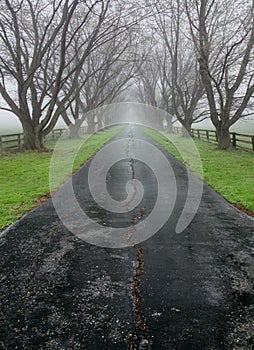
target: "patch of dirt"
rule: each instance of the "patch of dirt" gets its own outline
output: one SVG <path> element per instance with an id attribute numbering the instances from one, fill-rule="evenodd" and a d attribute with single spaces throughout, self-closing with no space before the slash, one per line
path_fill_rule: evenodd
<path id="1" fill-rule="evenodd" d="M 46 194 L 41 196 L 34 199 L 35 205 L 29 209 L 22 213 L 22 216 L 21 214 L 20 219 L 23 215 L 27 214 L 38 207 L 39 206 L 49 200 L 56 191 L 52 192 L 50 192 Z"/>
<path id="2" fill-rule="evenodd" d="M 233 203 L 234 206 L 239 210 L 250 216 L 254 218 L 254 211 L 248 209 L 242 205 L 241 204 Z"/>
<path id="3" fill-rule="evenodd" d="M 51 194 L 50 192 L 40 197 L 38 197 L 34 200 L 35 202 L 36 203 L 40 205 L 41 204 L 45 202 L 51 198 Z"/>

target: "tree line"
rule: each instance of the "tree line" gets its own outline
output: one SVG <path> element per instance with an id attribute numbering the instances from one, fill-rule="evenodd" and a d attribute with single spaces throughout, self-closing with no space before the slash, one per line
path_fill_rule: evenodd
<path id="1" fill-rule="evenodd" d="M 220 149 L 230 148 L 230 139 L 229 128 L 240 119 L 252 114 L 252 102 L 254 90 L 254 73 L 253 69 L 254 49 L 254 21 L 253 10 L 254 1 L 246 0 L 162 0 L 144 0 L 123 2 L 119 0 L 2 0 L 0 4 L 0 79 L 1 109 L 10 111 L 16 115 L 22 124 L 24 135 L 24 148 L 40 150 L 44 148 L 43 139 L 54 127 L 61 116 L 69 129 L 71 137 L 78 137 L 78 131 L 84 121 L 87 126 L 87 132 L 91 132 L 103 125 L 103 114 L 99 117 L 93 111 L 104 105 L 132 99 L 165 110 L 167 130 L 172 131 L 173 121 L 178 120 L 184 127 L 184 136 L 188 135 L 193 123 L 209 117 L 216 129 Z"/>

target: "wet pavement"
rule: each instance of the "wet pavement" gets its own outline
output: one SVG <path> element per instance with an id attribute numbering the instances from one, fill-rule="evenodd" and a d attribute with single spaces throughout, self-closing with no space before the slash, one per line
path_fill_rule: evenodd
<path id="1" fill-rule="evenodd" d="M 201 203 L 197 213 L 189 226 L 180 235 L 174 232 L 187 195 L 187 173 L 185 167 L 135 127 L 128 127 L 116 137 L 141 138 L 156 146 L 167 157 L 176 175 L 177 195 L 175 206 L 169 220 L 157 233 L 147 240 L 138 244 L 132 244 L 132 234 L 136 224 L 146 220 L 155 205 L 158 188 L 156 178 L 151 169 L 142 162 L 127 157 L 112 167 L 107 178 L 107 189 L 111 196 L 118 201 L 124 200 L 126 196 L 125 184 L 131 179 L 138 179 L 144 187 L 143 199 L 135 209 L 127 213 L 112 213 L 99 207 L 93 200 L 88 188 L 88 172 L 91 160 L 76 173 L 73 179 L 74 191 L 81 207 L 91 218 L 102 225 L 126 229 L 125 239 L 130 241 L 129 248 L 105 248 L 87 243 L 70 232 L 61 222 L 50 200 L 27 215 L 4 232 L 0 240 L 1 280 L 1 308 L 0 349 L 50 349 L 54 350 L 67 349 L 129 350 L 136 349 L 199 350 L 254 349 L 254 293 L 253 289 L 254 265 L 254 221 L 229 204 L 205 184 Z"/>

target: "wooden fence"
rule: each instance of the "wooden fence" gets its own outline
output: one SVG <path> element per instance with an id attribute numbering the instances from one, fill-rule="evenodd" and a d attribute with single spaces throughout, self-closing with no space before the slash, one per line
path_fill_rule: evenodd
<path id="1" fill-rule="evenodd" d="M 254 135 L 243 134 L 234 132 L 230 132 L 231 142 L 232 146 L 237 149 L 242 149 L 248 151 L 253 151 L 254 153 Z M 217 143 L 218 141 L 217 134 L 215 130 L 197 129 L 191 129 L 191 131 L 192 137 L 207 141 L 211 143 Z M 180 133 L 182 132 L 182 128 L 180 127 L 174 127 L 174 132 L 176 133 Z"/>
<path id="2" fill-rule="evenodd" d="M 4 135 L 0 135 L 0 150 L 5 150 L 20 149 L 22 148 L 23 140 L 24 142 L 24 137 L 23 133 L 20 133 L 16 134 L 12 134 Z"/>
<path id="3" fill-rule="evenodd" d="M 16 134 L 0 135 L 0 151 L 13 150 L 21 150 L 24 142 L 24 134 L 22 133 L 18 133 Z M 68 129 L 63 128 L 55 129 L 47 135 L 45 139 L 48 140 L 56 140 L 64 134 L 68 135 Z"/>
<path id="4" fill-rule="evenodd" d="M 24 142 L 24 134 L 22 133 L 18 133 L 16 134 L 0 135 L 0 151 L 17 150 L 21 150 Z M 67 128 L 59 128 L 57 129 L 53 129 L 47 136 L 46 134 L 45 140 L 52 140 L 56 141 L 58 139 L 63 135 L 69 136 L 68 135 L 69 132 Z M 85 133 L 85 129 L 84 127 L 80 127 L 80 133 L 83 134 Z"/>
<path id="5" fill-rule="evenodd" d="M 60 129 L 54 129 L 47 135 L 46 135 L 45 139 L 48 140 L 58 140 L 62 135 L 66 135 L 67 137 L 68 133 L 68 129 L 62 128 L 58 128 Z"/>

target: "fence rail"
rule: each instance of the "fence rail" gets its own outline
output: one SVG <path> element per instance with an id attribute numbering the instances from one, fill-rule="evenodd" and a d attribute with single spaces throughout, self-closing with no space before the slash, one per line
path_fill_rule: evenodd
<path id="1" fill-rule="evenodd" d="M 233 132 L 230 132 L 231 143 L 233 147 L 237 149 L 241 149 L 254 152 L 254 135 L 245 134 Z M 217 134 L 215 130 L 199 129 L 191 129 L 191 133 L 192 137 L 207 141 L 211 143 L 217 143 L 218 141 Z M 180 127 L 174 127 L 174 132 L 178 134 L 182 132 L 182 128 Z"/>
<path id="2" fill-rule="evenodd" d="M 67 137 L 68 133 L 68 129 L 62 128 L 58 128 L 60 129 L 54 129 L 47 135 L 46 135 L 45 139 L 48 140 L 55 140 L 59 139 L 62 135 L 66 135 Z"/>
<path id="3" fill-rule="evenodd" d="M 0 135 L 0 151 L 17 150 L 21 150 L 24 142 L 24 134 L 22 133 L 18 133 L 16 134 Z M 68 129 L 63 128 L 55 129 L 50 132 L 46 137 L 45 139 L 48 140 L 56 140 L 64 134 L 68 135 Z"/>
<path id="4" fill-rule="evenodd" d="M 17 133 L 19 134 L 14 134 L 0 135 L 0 150 L 4 150 L 21 149 L 23 144 L 24 138 L 24 137 L 23 133 Z"/>

